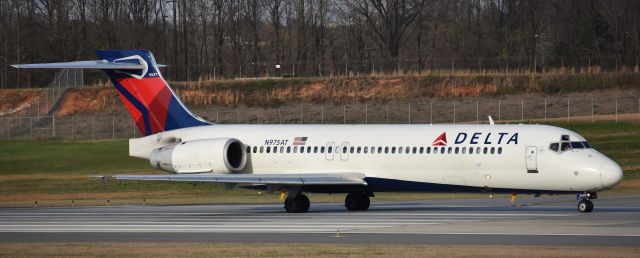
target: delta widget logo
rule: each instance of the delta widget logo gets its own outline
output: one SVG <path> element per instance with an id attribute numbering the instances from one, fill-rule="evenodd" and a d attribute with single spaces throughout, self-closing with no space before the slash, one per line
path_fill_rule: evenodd
<path id="1" fill-rule="evenodd" d="M 444 132 L 433 141 L 432 146 L 447 146 L 447 143 L 446 132 Z"/>

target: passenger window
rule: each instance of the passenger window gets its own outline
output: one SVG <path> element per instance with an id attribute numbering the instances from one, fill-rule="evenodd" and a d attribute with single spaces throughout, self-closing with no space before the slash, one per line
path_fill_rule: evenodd
<path id="1" fill-rule="evenodd" d="M 445 153 L 445 149 L 447 149 L 443 147 L 441 148 L 440 149 L 440 154 L 444 154 Z"/>
<path id="2" fill-rule="evenodd" d="M 408 154 L 410 153 L 410 147 L 406 147 L 405 149 L 405 153 Z M 415 154 L 415 151 L 414 152 Z"/>
<path id="3" fill-rule="evenodd" d="M 273 153 L 277 153 L 278 149 L 278 147 L 274 146 L 273 149 Z"/>
<path id="4" fill-rule="evenodd" d="M 461 150 L 462 154 L 466 154 L 466 147 L 462 147 L 462 152 Z"/>
<path id="5" fill-rule="evenodd" d="M 433 153 L 436 154 L 438 153 L 438 147 L 434 147 L 433 149 Z"/>
<path id="6" fill-rule="evenodd" d="M 459 154 L 459 147 L 455 147 L 455 152 L 454 150 L 455 154 Z"/>
<path id="7" fill-rule="evenodd" d="M 333 149 L 332 145 L 331 147 L 330 145 L 328 148 L 328 152 L 327 150 L 328 153 L 332 153 Z"/>
<path id="8" fill-rule="evenodd" d="M 304 153 L 305 151 L 305 147 L 300 147 L 300 153 Z"/>
<path id="9" fill-rule="evenodd" d="M 307 146 L 307 153 L 311 153 L 311 149 L 312 149 L 310 145 L 308 148 Z"/>
<path id="10" fill-rule="evenodd" d="M 251 147 L 250 146 L 246 146 L 246 153 L 250 153 L 251 151 Z"/>
<path id="11" fill-rule="evenodd" d="M 413 147 L 412 149 L 412 153 L 415 154 L 417 153 L 417 147 Z"/>
<path id="12" fill-rule="evenodd" d="M 481 147 L 476 147 L 476 154 L 481 154 Z"/>
<path id="13" fill-rule="evenodd" d="M 291 153 L 291 146 L 287 146 L 287 153 Z"/>
<path id="14" fill-rule="evenodd" d="M 350 152 L 352 155 L 355 151 L 355 147 L 351 146 L 353 147 L 350 147 Z"/>
<path id="15" fill-rule="evenodd" d="M 396 147 L 392 147 L 391 153 L 394 154 L 396 153 Z"/>
<path id="16" fill-rule="evenodd" d="M 498 154 L 502 154 L 502 147 L 498 147 Z"/>
<path id="17" fill-rule="evenodd" d="M 284 146 L 281 146 L 280 149 L 280 153 L 284 153 Z"/>
<path id="18" fill-rule="evenodd" d="M 474 153 L 474 149 L 475 148 L 471 147 L 469 149 L 469 154 L 473 154 Z"/>
<path id="19" fill-rule="evenodd" d="M 561 151 L 563 151 L 563 152 L 571 149 L 571 146 L 569 142 L 562 142 L 560 148 L 561 146 Z"/>
<path id="20" fill-rule="evenodd" d="M 347 153 L 347 148 L 345 145 L 342 149 L 342 153 Z"/>
<path id="21" fill-rule="evenodd" d="M 403 147 L 399 147 L 398 149 L 398 153 L 401 154 L 403 153 Z"/>
<path id="22" fill-rule="evenodd" d="M 369 147 L 364 147 L 363 151 L 365 154 L 369 152 L 368 151 Z"/>
<path id="23" fill-rule="evenodd" d="M 426 153 L 429 154 L 431 153 L 431 147 L 427 147 L 426 149 Z"/>
<path id="24" fill-rule="evenodd" d="M 422 154 L 424 151 L 424 147 L 420 147 L 419 149 L 419 153 Z"/>
<path id="25" fill-rule="evenodd" d="M 483 152 L 483 154 L 487 154 L 488 152 L 488 148 L 486 147 L 484 147 Z"/>
<path id="26" fill-rule="evenodd" d="M 549 149 L 555 152 L 558 152 L 559 148 L 559 143 L 551 143 L 549 147 Z"/>
<path id="27" fill-rule="evenodd" d="M 378 147 L 378 153 L 382 153 L 382 147 Z M 386 152 L 385 151 L 385 153 L 386 153 Z"/>
<path id="28" fill-rule="evenodd" d="M 320 152 L 323 153 L 325 152 L 325 148 L 323 145 L 320 149 Z"/>
<path id="29" fill-rule="evenodd" d="M 490 154 L 495 154 L 495 147 L 491 147 L 490 152 Z"/>
<path id="30" fill-rule="evenodd" d="M 452 154 L 452 147 L 448 147 L 447 153 L 450 154 Z"/>
<path id="31" fill-rule="evenodd" d="M 293 153 L 297 153 L 297 151 L 298 147 L 296 145 L 293 149 Z"/>
<path id="32" fill-rule="evenodd" d="M 389 153 L 389 147 L 385 147 L 384 150 L 385 154 Z"/>
<path id="33" fill-rule="evenodd" d="M 357 152 L 358 154 L 361 153 L 362 149 L 362 147 L 357 147 Z"/>
<path id="34" fill-rule="evenodd" d="M 264 146 L 261 146 L 260 149 L 260 153 L 263 153 L 264 149 Z"/>
<path id="35" fill-rule="evenodd" d="M 257 146 L 254 146 L 253 149 L 253 153 L 257 153 Z"/>

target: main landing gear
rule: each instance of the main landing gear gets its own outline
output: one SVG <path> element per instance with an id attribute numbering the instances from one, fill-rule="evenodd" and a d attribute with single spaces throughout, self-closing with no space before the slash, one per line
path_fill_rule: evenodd
<path id="1" fill-rule="evenodd" d="M 306 195 L 302 194 L 296 194 L 298 195 L 289 196 L 285 199 L 284 206 L 285 210 L 289 213 L 304 213 L 308 211 L 310 207 L 310 203 L 309 199 Z"/>
<path id="2" fill-rule="evenodd" d="M 345 201 L 345 205 L 348 210 L 353 211 L 363 211 L 367 210 L 370 206 L 370 196 L 374 196 L 371 193 L 367 192 L 351 192 L 346 196 Z"/>
<path id="3" fill-rule="evenodd" d="M 593 203 L 590 199 L 597 199 L 597 193 L 582 193 L 577 195 L 577 199 L 579 200 L 578 205 L 578 211 L 582 213 L 591 213 L 594 207 Z"/>

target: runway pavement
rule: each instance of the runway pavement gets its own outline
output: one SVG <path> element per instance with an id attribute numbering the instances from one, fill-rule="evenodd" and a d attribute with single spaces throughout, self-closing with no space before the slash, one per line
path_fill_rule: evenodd
<path id="1" fill-rule="evenodd" d="M 286 214 L 281 204 L 252 205 L 145 206 L 73 207 L 65 208 L 0 208 L 0 242 L 243 242 L 361 243 L 414 244 L 488 244 L 511 245 L 575 245 L 640 247 L 640 195 L 621 196 L 604 196 L 594 201 L 595 208 L 592 214 L 580 214 L 576 209 L 576 202 L 573 196 L 533 198 L 521 198 L 514 206 L 506 198 L 392 202 L 373 202 L 370 210 L 365 212 L 349 212 L 339 203 L 313 203 L 309 214 Z"/>

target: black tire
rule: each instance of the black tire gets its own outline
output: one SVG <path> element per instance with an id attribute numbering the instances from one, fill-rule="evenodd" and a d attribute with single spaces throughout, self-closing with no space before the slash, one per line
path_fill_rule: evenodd
<path id="1" fill-rule="evenodd" d="M 578 204 L 578 210 L 582 213 L 588 213 L 592 211 L 593 209 L 593 203 L 589 200 L 580 200 Z"/>
<path id="2" fill-rule="evenodd" d="M 288 197 L 285 201 L 285 210 L 289 213 L 304 213 L 308 211 L 310 207 L 310 202 L 307 196 L 302 194 L 300 194 L 294 197 Z"/>
<path id="3" fill-rule="evenodd" d="M 348 210 L 353 211 L 362 211 L 367 210 L 370 206 L 370 199 L 368 193 L 358 192 L 352 192 L 347 195 L 345 199 L 345 205 Z"/>

